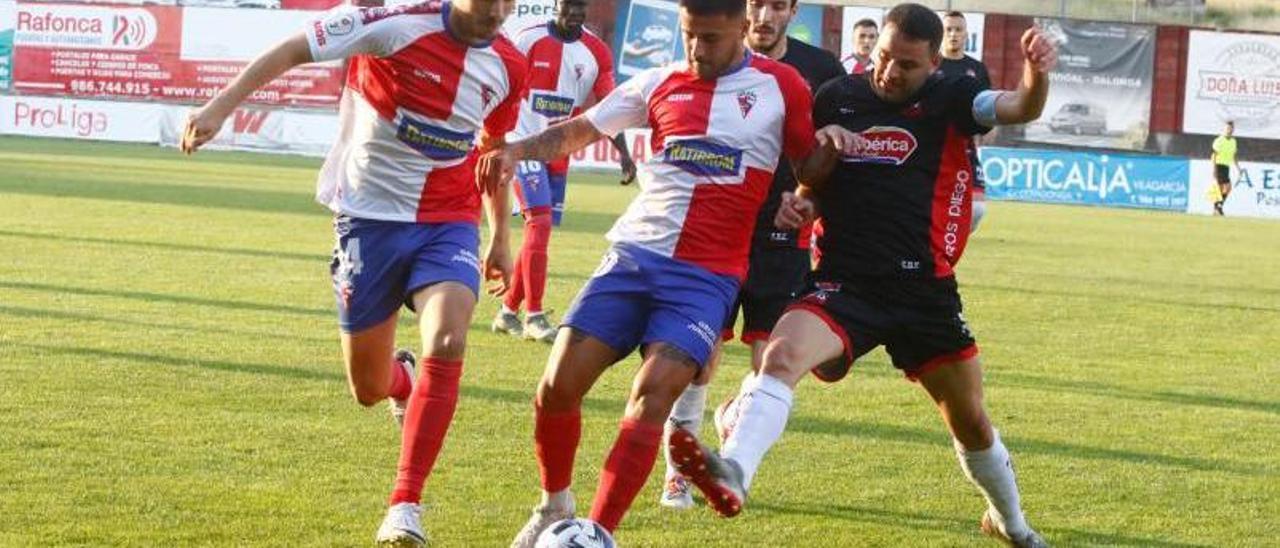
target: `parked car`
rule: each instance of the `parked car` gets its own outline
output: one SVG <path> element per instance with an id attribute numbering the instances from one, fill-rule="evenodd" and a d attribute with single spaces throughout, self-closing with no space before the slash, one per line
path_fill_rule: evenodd
<path id="1" fill-rule="evenodd" d="M 1063 104 L 1059 111 L 1052 116 L 1049 123 L 1051 131 L 1055 133 L 1070 133 L 1078 135 L 1088 133 L 1099 135 L 1105 134 L 1107 128 L 1106 121 L 1106 112 L 1105 108 L 1095 104 L 1082 102 L 1071 102 Z"/>

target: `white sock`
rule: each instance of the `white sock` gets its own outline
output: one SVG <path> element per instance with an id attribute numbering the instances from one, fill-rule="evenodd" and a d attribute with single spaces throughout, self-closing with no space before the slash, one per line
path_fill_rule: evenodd
<path id="1" fill-rule="evenodd" d="M 664 427 L 664 440 L 668 439 L 674 427 L 673 420 L 678 423 L 699 438 L 705 410 L 708 389 L 707 385 L 689 384 L 673 406 L 669 418 Z M 667 478 L 674 476 L 678 473 L 671 458 L 669 444 L 663 443 L 664 453 L 666 462 Z"/>
<path id="2" fill-rule="evenodd" d="M 518 313 L 517 311 L 513 310 L 503 303 L 501 306 L 501 312 L 504 314 L 517 315 Z"/>
<path id="3" fill-rule="evenodd" d="M 781 436 L 788 420 L 793 398 L 793 390 L 782 381 L 765 373 L 755 377 L 750 384 L 750 388 L 739 402 L 738 423 L 721 451 L 723 457 L 732 459 L 741 467 L 743 474 L 743 488 L 748 488 L 766 452 Z"/>
<path id="4" fill-rule="evenodd" d="M 553 493 L 543 491 L 542 502 L 542 507 L 547 508 L 553 508 L 559 510 L 566 511 L 571 514 L 576 512 L 574 497 L 569 488 Z"/>
<path id="5" fill-rule="evenodd" d="M 1006 534 L 1015 539 L 1027 535 L 1029 529 L 1020 507 L 1020 498 L 1009 453 L 999 437 L 998 431 L 993 431 L 994 444 L 989 448 L 981 451 L 969 451 L 957 440 L 953 440 L 956 453 L 964 473 L 978 488 L 988 502 L 998 526 L 1002 526 Z"/>
<path id="6" fill-rule="evenodd" d="M 526 310 L 526 320 L 540 316 L 544 315 L 544 311 L 540 310 L 535 311 L 531 310 Z"/>

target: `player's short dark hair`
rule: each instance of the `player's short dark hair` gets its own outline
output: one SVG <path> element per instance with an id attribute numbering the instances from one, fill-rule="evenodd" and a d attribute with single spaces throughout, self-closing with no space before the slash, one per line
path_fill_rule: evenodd
<path id="1" fill-rule="evenodd" d="M 911 3 L 902 3 L 893 8 L 884 16 L 884 26 L 893 24 L 898 32 L 913 40 L 927 40 L 931 51 L 938 52 L 942 41 L 943 31 L 941 20 L 932 9 L 919 4 Z"/>
<path id="2" fill-rule="evenodd" d="M 878 24 L 873 19 L 869 18 L 864 18 L 857 21 L 853 26 L 854 29 L 862 27 L 870 27 L 878 29 Z"/>
<path id="3" fill-rule="evenodd" d="M 1227 122 L 1226 120 L 1226 125 L 1230 126 L 1234 126 L 1234 121 L 1232 120 L 1228 120 Z"/>
<path id="4" fill-rule="evenodd" d="M 962 12 L 956 10 L 952 10 L 945 13 L 944 16 L 946 18 L 959 18 L 963 20 L 967 20 L 965 16 Z"/>
<path id="5" fill-rule="evenodd" d="M 746 0 L 679 0 L 679 6 L 688 11 L 691 15 L 702 16 L 712 15 L 739 16 L 745 16 L 746 12 Z"/>

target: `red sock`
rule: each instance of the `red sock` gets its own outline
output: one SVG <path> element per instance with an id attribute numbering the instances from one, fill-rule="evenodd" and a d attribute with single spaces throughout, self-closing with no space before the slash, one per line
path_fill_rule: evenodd
<path id="1" fill-rule="evenodd" d="M 459 384 L 462 370 L 462 361 L 426 358 L 421 361 L 422 373 L 418 384 L 414 389 L 407 408 L 397 478 L 390 501 L 392 505 L 403 502 L 419 503 L 424 481 L 432 469 L 441 448 L 457 404 Z"/>
<path id="2" fill-rule="evenodd" d="M 402 400 L 407 398 L 411 395 L 413 386 L 412 380 L 408 373 L 400 363 L 393 358 L 391 365 L 390 378 L 390 383 L 388 389 L 388 397 L 395 399 Z"/>
<path id="3" fill-rule="evenodd" d="M 524 289 L 527 298 L 526 309 L 529 313 L 537 313 L 542 311 L 542 301 L 546 285 L 548 266 L 548 254 L 549 242 L 552 229 L 552 220 L 549 212 L 537 212 L 530 216 L 525 225 L 525 235 L 520 259 L 524 266 L 522 273 Z"/>
<path id="4" fill-rule="evenodd" d="M 542 489 L 549 493 L 555 493 L 566 489 L 571 485 L 574 461 L 581 434 L 581 419 L 580 410 L 555 413 L 545 411 L 535 405 L 535 452 L 539 465 Z"/>
<path id="5" fill-rule="evenodd" d="M 621 424 L 619 435 L 605 464 L 589 517 L 610 531 L 615 530 L 635 497 L 644 486 L 655 462 L 661 441 L 662 427 L 627 418 Z"/>
<path id="6" fill-rule="evenodd" d="M 504 299 L 504 306 L 511 311 L 518 312 L 525 297 L 525 288 L 523 270 L 527 268 L 527 264 L 523 257 L 523 251 L 517 255 L 513 265 L 512 276 L 512 285 Z"/>

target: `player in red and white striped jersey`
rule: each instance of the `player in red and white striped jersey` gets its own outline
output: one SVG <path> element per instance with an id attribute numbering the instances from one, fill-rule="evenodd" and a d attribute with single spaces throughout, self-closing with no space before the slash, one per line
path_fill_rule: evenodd
<path id="1" fill-rule="evenodd" d="M 589 517 L 614 531 L 652 470 L 672 403 L 705 365 L 745 275 L 756 215 L 767 195 L 781 158 L 791 161 L 799 181 L 817 181 L 834 166 L 838 149 L 852 134 L 835 126 L 814 134 L 809 87 L 794 68 L 748 51 L 743 43 L 748 25 L 744 0 L 681 0 L 678 8 L 688 61 L 639 73 L 583 115 L 483 156 L 480 165 L 483 180 L 503 180 L 519 160 L 555 158 L 630 127 L 651 127 L 651 159 L 638 166 L 640 193 L 608 234 L 612 247 L 565 317 L 535 397 L 535 446 L 541 472 L 543 500 L 516 538 L 514 547 L 532 546 L 541 529 L 576 512 L 570 485 L 581 426 L 580 403 L 596 379 L 607 368 L 640 347 L 643 361 L 614 445 L 605 463 Z"/>
<path id="2" fill-rule="evenodd" d="M 587 0 L 559 0 L 556 19 L 522 30 L 515 38 L 516 46 L 528 59 L 529 91 L 521 106 L 519 121 L 511 137 L 516 138 L 537 134 L 553 124 L 567 119 L 612 91 L 615 85 L 610 51 L 603 41 L 584 28 Z M 523 244 L 516 260 L 513 284 L 492 324 L 492 330 L 550 343 L 555 338 L 555 328 L 545 314 L 542 305 L 548 271 L 548 249 L 552 227 L 559 225 L 564 206 L 569 159 L 565 157 L 549 162 L 525 162 L 518 166 L 515 189 L 525 221 Z M 611 139 L 621 156 L 625 185 L 634 178 L 635 167 L 627 150 L 624 136 L 620 134 Z M 523 304 L 527 312 L 522 326 L 518 314 Z"/>
<path id="3" fill-rule="evenodd" d="M 419 499 L 456 408 L 466 334 L 479 290 L 481 271 L 497 283 L 490 291 L 504 292 L 510 276 L 505 186 L 490 187 L 487 197 L 492 238 L 483 262 L 478 253 L 482 195 L 475 178 L 476 143 L 498 144 L 514 126 L 526 83 L 525 59 L 499 30 L 514 4 L 513 0 L 456 0 L 452 2 L 431 1 L 392 8 L 339 7 L 322 15 L 300 32 L 260 56 L 219 95 L 191 115 L 182 147 L 189 153 L 214 137 L 229 114 L 252 92 L 295 65 L 317 61 L 348 59 L 348 81 L 339 108 L 340 132 L 317 180 L 317 200 L 333 210 L 336 242 L 331 270 L 347 372 L 353 396 L 366 407 L 391 398 L 393 414 L 404 423 L 398 475 L 386 517 L 376 537 L 380 545 L 417 546 L 427 541 L 420 523 Z M 395 352 L 395 329 L 401 304 L 417 312 L 424 346 L 420 378 L 414 382 L 415 357 L 408 351 Z"/>

